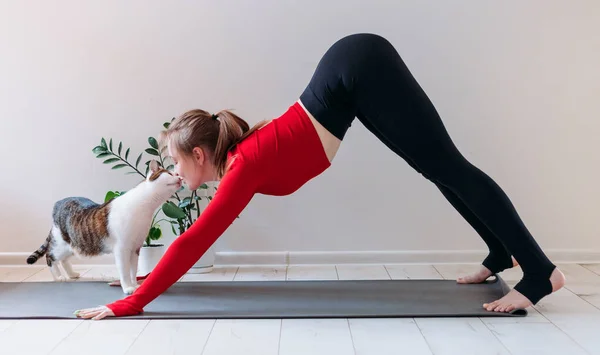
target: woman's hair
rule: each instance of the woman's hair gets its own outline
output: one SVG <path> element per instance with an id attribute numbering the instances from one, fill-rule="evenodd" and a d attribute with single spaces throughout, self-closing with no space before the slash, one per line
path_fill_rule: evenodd
<path id="1" fill-rule="evenodd" d="M 262 121 L 251 128 L 246 121 L 228 110 L 222 110 L 215 114 L 211 114 L 204 110 L 200 109 L 192 109 L 175 118 L 169 125 L 167 129 L 161 132 L 160 137 L 161 144 L 165 144 L 170 143 L 177 151 L 186 156 L 191 155 L 194 147 L 200 147 L 208 150 L 209 156 L 216 168 L 218 176 L 222 177 L 226 173 L 227 154 L 233 147 L 268 122 Z"/>

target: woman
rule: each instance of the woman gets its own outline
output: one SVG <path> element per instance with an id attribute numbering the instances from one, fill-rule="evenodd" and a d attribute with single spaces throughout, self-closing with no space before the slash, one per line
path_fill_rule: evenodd
<path id="1" fill-rule="evenodd" d="M 434 107 L 393 46 L 384 38 L 371 34 L 355 34 L 340 39 L 328 50 L 320 61 L 312 78 L 299 100 L 277 119 L 258 124 L 251 129 L 245 121 L 228 111 L 212 115 L 202 110 L 191 110 L 176 119 L 161 137 L 175 163 L 175 171 L 192 191 L 206 181 L 220 180 L 220 185 L 212 201 L 192 226 L 174 241 L 153 271 L 134 293 L 126 298 L 104 306 L 76 311 L 77 317 L 99 319 L 109 316 L 125 316 L 141 313 L 146 305 L 175 283 L 192 266 L 229 226 L 257 193 L 281 196 L 291 194 L 329 167 L 347 131 L 355 117 L 361 122 L 387 146 L 427 179 L 434 183 L 447 199 L 481 236 L 489 248 L 489 253 L 478 272 L 459 279 L 458 283 L 480 283 L 490 276 L 514 265 L 513 256 L 523 269 L 524 277 L 506 296 L 482 306 L 489 311 L 509 312 L 516 308 L 526 308 L 564 285 L 564 275 L 546 256 L 526 228 L 506 195 L 492 179 L 467 161 L 455 147 Z"/>

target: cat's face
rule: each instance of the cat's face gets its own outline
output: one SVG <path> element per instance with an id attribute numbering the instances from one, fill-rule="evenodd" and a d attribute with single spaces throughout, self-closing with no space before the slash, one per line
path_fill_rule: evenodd
<path id="1" fill-rule="evenodd" d="M 148 175 L 146 180 L 153 189 L 161 195 L 170 196 L 182 187 L 182 181 L 181 177 L 175 175 L 171 172 L 165 169 L 160 167 L 157 161 L 153 160 L 150 164 L 150 172 Z"/>

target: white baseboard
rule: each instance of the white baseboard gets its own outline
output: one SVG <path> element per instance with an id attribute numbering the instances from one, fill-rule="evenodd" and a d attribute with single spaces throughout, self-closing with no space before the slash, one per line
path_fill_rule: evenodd
<path id="1" fill-rule="evenodd" d="M 363 251 L 321 252 L 315 251 L 303 252 L 218 252 L 216 256 L 215 265 L 278 265 L 327 264 L 437 264 L 480 263 L 488 254 L 488 250 L 460 250 L 456 251 L 438 250 L 429 250 L 425 251 Z M 600 250 L 593 251 L 589 250 L 546 250 L 545 252 L 552 262 L 557 263 L 600 263 Z"/>
<path id="2" fill-rule="evenodd" d="M 480 263 L 487 254 L 485 250 L 472 250 L 454 251 L 382 251 L 312 252 L 217 252 L 215 256 L 215 266 L 228 265 L 290 265 L 313 264 L 427 264 Z M 585 250 L 559 249 L 553 250 L 545 250 L 546 255 L 555 263 L 600 263 L 600 250 Z M 0 254 L 0 265 L 26 265 L 26 258 L 31 254 L 27 252 L 5 252 Z M 86 265 L 99 265 L 114 264 L 114 258 L 111 254 L 103 256 L 83 259 L 73 258 L 73 264 Z M 37 264 L 46 264 L 43 257 Z"/>
<path id="3" fill-rule="evenodd" d="M 29 252 L 0 252 L 0 265 L 17 265 L 15 266 L 24 265 L 28 265 L 26 262 L 27 257 L 32 254 Z M 114 264 L 114 256 L 109 254 L 97 257 L 89 258 L 72 258 L 71 260 L 73 264 L 82 265 L 101 265 Z M 46 260 L 44 256 L 37 261 L 36 265 L 46 265 Z"/>
<path id="4" fill-rule="evenodd" d="M 217 252 L 215 256 L 215 265 L 262 265 L 343 264 L 462 264 L 479 263 L 487 256 L 487 251 L 481 250 L 459 250 L 455 251 L 445 250 L 411 250 L 407 251 L 368 251 L 324 252 L 315 251 L 301 252 Z M 554 263 L 600 263 L 600 250 L 549 249 L 544 252 Z M 31 253 L 0 253 L 0 265 L 28 265 L 25 261 Z M 73 264 L 84 265 L 99 265 L 114 264 L 114 258 L 111 254 L 105 256 L 84 259 L 72 258 Z M 43 257 L 37 264 L 46 264 Z"/>

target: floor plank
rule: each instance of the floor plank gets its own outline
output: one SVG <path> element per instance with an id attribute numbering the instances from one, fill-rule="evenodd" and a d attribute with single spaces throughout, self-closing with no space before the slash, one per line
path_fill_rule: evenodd
<path id="1" fill-rule="evenodd" d="M 420 355 L 433 354 L 419 328 L 413 319 L 373 318 L 364 318 L 362 319 L 349 319 L 350 331 L 355 350 L 357 355 L 388 355 L 404 353 L 414 355 Z"/>
<path id="2" fill-rule="evenodd" d="M 234 278 L 234 281 L 286 281 L 287 268 L 283 266 L 277 267 L 246 266 L 244 267 L 239 267 L 239 268 Z"/>
<path id="3" fill-rule="evenodd" d="M 140 355 L 159 354 L 186 355 L 201 354 L 209 337 L 216 320 L 201 319 L 203 320 L 151 320 L 135 340 L 126 353 L 128 355 Z"/>
<path id="4" fill-rule="evenodd" d="M 386 269 L 383 265 L 337 265 L 336 267 L 339 280 L 387 280 L 391 279 Z"/>
<path id="5" fill-rule="evenodd" d="M 558 266 L 565 276 L 566 280 L 565 287 L 589 303 L 600 309 L 600 275 L 580 265 L 574 264 L 558 264 Z"/>
<path id="6" fill-rule="evenodd" d="M 100 265 L 92 267 L 85 272 L 80 275 L 79 281 L 105 281 L 107 282 L 117 280 L 119 279 L 119 275 L 117 269 L 115 265 Z"/>
<path id="7" fill-rule="evenodd" d="M 600 263 L 584 263 L 579 265 L 597 274 L 598 275 L 600 275 Z"/>
<path id="8" fill-rule="evenodd" d="M 0 282 L 21 282 L 35 274 L 43 270 L 46 267 L 42 266 L 32 265 L 34 266 L 4 266 L 0 267 Z"/>
<path id="9" fill-rule="evenodd" d="M 186 274 L 179 280 L 182 282 L 195 282 L 206 281 L 210 282 L 219 281 L 233 281 L 235 277 L 239 267 L 223 266 L 224 267 L 214 267 L 210 273 L 196 274 Z"/>
<path id="10" fill-rule="evenodd" d="M 208 339 L 202 355 L 231 355 L 236 354 L 255 355 L 265 355 L 278 354 L 278 349 L 281 326 L 281 320 L 275 319 L 247 319 L 241 320 L 217 319 Z"/>
<path id="11" fill-rule="evenodd" d="M 491 324 L 487 326 L 509 351 L 514 355 L 526 355 L 537 354 L 541 355 L 554 354 L 582 355 L 587 353 L 581 346 L 553 324 L 532 323 L 508 324 Z"/>
<path id="12" fill-rule="evenodd" d="M 442 279 L 442 276 L 433 265 L 409 264 L 388 264 L 384 266 L 392 279 Z"/>
<path id="13" fill-rule="evenodd" d="M 415 320 L 430 348 L 435 355 L 461 355 L 469 353 L 475 353 L 479 355 L 496 354 L 511 354 L 506 348 L 479 318 L 417 318 Z"/>
<path id="14" fill-rule="evenodd" d="M 287 280 L 338 280 L 338 276 L 335 265 L 290 265 L 287 270 Z"/>
<path id="15" fill-rule="evenodd" d="M 566 288 L 564 288 L 549 295 L 541 300 L 535 307 L 540 313 L 572 339 L 588 351 L 595 354 L 600 353 L 600 338 L 597 330 L 600 329 L 600 310 L 575 294 Z"/>
<path id="16" fill-rule="evenodd" d="M 120 320 L 112 319 L 103 321 L 83 320 L 79 324 L 50 354 L 71 355 L 81 355 L 83 349 L 86 354 L 125 354 L 143 330 L 148 324 L 149 320 Z"/>
<path id="17" fill-rule="evenodd" d="M 30 276 L 23 280 L 23 282 L 54 282 L 52 274 L 49 267 L 44 267 L 43 269 L 36 273 Z M 73 265 L 73 271 L 80 273 L 80 277 L 84 273 L 88 272 L 90 269 L 90 267 L 79 265 Z M 67 282 L 74 282 L 78 281 L 78 279 L 67 279 Z"/>
<path id="18" fill-rule="evenodd" d="M 355 354 L 352 339 L 347 319 L 283 319 L 281 329 L 281 333 L 279 355 L 303 355 L 307 354 L 316 355 L 325 355 L 334 354 L 338 355 Z"/>
<path id="19" fill-rule="evenodd" d="M 1 354 L 20 355 L 30 354 L 34 355 L 48 354 L 56 347 L 82 323 L 78 320 L 19 320 L 9 327 L 0 333 Z"/>
<path id="20" fill-rule="evenodd" d="M 4 319 L 0 320 L 0 332 L 2 332 L 9 328 L 17 322 L 19 320 L 7 320 Z"/>

